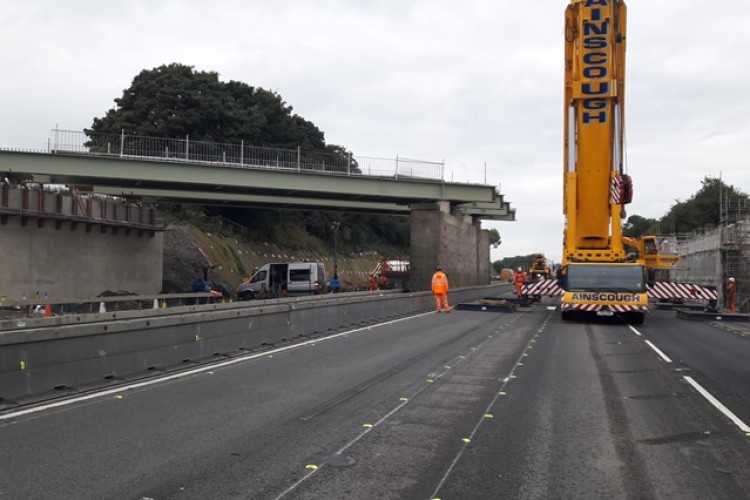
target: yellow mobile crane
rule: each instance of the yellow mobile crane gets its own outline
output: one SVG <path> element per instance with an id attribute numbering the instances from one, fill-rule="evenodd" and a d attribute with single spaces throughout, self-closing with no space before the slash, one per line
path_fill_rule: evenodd
<path id="1" fill-rule="evenodd" d="M 674 236 L 647 236 L 628 238 L 622 236 L 622 220 L 625 216 L 624 206 L 632 201 L 632 180 L 624 171 L 623 153 L 625 84 L 626 8 L 624 0 L 571 0 L 565 12 L 564 192 L 563 209 L 565 216 L 562 265 L 556 279 L 523 285 L 523 295 L 561 295 L 562 319 L 570 319 L 574 314 L 583 313 L 610 316 L 617 314 L 632 323 L 642 324 L 650 300 L 695 299 L 708 302 L 708 308 L 715 307 L 717 296 L 716 287 L 709 285 L 657 281 L 657 271 L 675 269 L 680 265 Z"/>
<path id="2" fill-rule="evenodd" d="M 565 110 L 564 133 L 564 197 L 565 231 L 560 284 L 563 290 L 561 306 L 563 320 L 578 312 L 585 312 L 605 316 L 620 314 L 633 323 L 642 323 L 648 308 L 647 277 L 643 261 L 630 258 L 626 253 L 622 237 L 622 220 L 625 216 L 624 206 L 632 200 L 632 181 L 624 172 L 623 157 L 626 21 L 626 6 L 622 0 L 571 0 L 565 11 Z"/>

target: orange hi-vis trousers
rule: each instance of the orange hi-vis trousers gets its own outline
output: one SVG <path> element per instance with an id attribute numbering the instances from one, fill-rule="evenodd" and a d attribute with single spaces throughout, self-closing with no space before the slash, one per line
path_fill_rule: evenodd
<path id="1" fill-rule="evenodd" d="M 436 307 L 437 311 L 441 313 L 441 310 L 445 310 L 446 312 L 450 312 L 450 307 L 448 302 L 447 293 L 435 293 Z"/>

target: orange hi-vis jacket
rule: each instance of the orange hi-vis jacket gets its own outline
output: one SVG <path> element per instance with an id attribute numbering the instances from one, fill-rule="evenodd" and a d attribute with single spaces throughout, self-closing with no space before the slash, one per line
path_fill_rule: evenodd
<path id="1" fill-rule="evenodd" d="M 446 294 L 449 288 L 447 276 L 441 271 L 436 271 L 432 278 L 432 290 L 434 294 Z"/>

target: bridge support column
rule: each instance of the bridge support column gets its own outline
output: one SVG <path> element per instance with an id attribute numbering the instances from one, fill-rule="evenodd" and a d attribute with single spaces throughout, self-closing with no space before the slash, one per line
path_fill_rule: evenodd
<path id="1" fill-rule="evenodd" d="M 414 291 L 430 289 L 431 279 L 436 267 L 440 265 L 448 276 L 451 288 L 458 287 L 489 284 L 490 268 L 489 235 L 487 231 L 481 229 L 479 221 L 457 212 L 452 213 L 448 202 L 415 204 L 411 206 L 411 214 L 410 231 L 411 235 L 410 250 L 410 289 Z"/>

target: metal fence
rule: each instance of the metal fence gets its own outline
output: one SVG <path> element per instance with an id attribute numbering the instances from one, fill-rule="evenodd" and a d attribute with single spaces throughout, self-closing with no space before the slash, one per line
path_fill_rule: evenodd
<path id="1" fill-rule="evenodd" d="M 52 129 L 47 152 L 101 155 L 125 158 L 138 158 L 146 160 L 185 162 L 255 169 L 268 169 L 340 175 L 358 175 L 393 178 L 417 178 L 421 180 L 443 181 L 445 166 L 443 162 L 433 162 L 400 157 L 386 158 L 315 152 L 299 147 L 295 149 L 278 149 L 253 146 L 242 143 L 232 144 L 191 141 L 188 135 L 183 139 L 158 138 L 125 134 L 88 134 L 83 131 Z"/>

